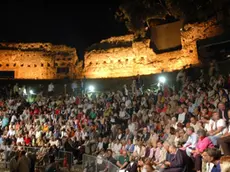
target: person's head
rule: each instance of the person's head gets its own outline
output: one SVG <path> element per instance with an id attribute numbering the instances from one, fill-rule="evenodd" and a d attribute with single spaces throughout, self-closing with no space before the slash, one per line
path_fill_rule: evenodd
<path id="1" fill-rule="evenodd" d="M 186 114 L 188 112 L 188 108 L 186 107 L 183 108 L 183 109 Z"/>
<path id="2" fill-rule="evenodd" d="M 175 145 L 170 145 L 168 150 L 170 154 L 176 154 L 177 149 Z"/>
<path id="3" fill-rule="evenodd" d="M 212 116 L 212 118 L 215 122 L 216 121 L 220 119 L 220 114 L 218 112 L 214 112 Z"/>
<path id="4" fill-rule="evenodd" d="M 111 155 L 113 154 L 111 149 L 108 149 L 107 152 L 107 156 L 108 158 L 113 156 Z"/>
<path id="5" fill-rule="evenodd" d="M 199 129 L 197 132 L 198 137 L 201 139 L 205 138 L 207 133 L 206 132 L 204 129 Z"/>
<path id="6" fill-rule="evenodd" d="M 176 129 L 174 127 L 170 127 L 169 131 L 171 135 L 175 135 L 176 131 Z"/>
<path id="7" fill-rule="evenodd" d="M 183 113 L 183 108 L 181 107 L 179 107 L 178 112 L 179 114 Z"/>
<path id="8" fill-rule="evenodd" d="M 146 172 L 153 172 L 154 171 L 153 167 L 149 164 L 146 164 L 143 166 L 143 170 L 141 171 Z"/>
<path id="9" fill-rule="evenodd" d="M 54 163 L 55 161 L 55 156 L 51 154 L 49 157 L 50 163 Z"/>
<path id="10" fill-rule="evenodd" d="M 221 157 L 220 161 L 221 171 L 224 172 L 229 172 L 230 170 L 230 156 L 225 156 Z"/>
<path id="11" fill-rule="evenodd" d="M 135 160 L 135 156 L 131 155 L 129 158 L 130 162 L 134 162 Z"/>
<path id="12" fill-rule="evenodd" d="M 197 121 L 195 117 L 191 117 L 190 120 L 191 123 L 195 125 Z"/>
<path id="13" fill-rule="evenodd" d="M 163 142 L 162 141 L 158 141 L 157 143 L 157 147 L 160 148 L 164 147 L 163 146 Z"/>
<path id="14" fill-rule="evenodd" d="M 225 110 L 225 104 L 221 102 L 218 104 L 218 109 L 223 110 Z"/>
<path id="15" fill-rule="evenodd" d="M 130 132 L 131 131 L 127 128 L 125 131 L 126 134 L 129 134 Z"/>
<path id="16" fill-rule="evenodd" d="M 123 149 L 122 154 L 123 156 L 127 156 L 127 152 L 124 150 Z"/>
<path id="17" fill-rule="evenodd" d="M 186 131 L 187 135 L 189 136 L 193 134 L 194 132 L 194 128 L 192 127 L 188 127 Z"/>
<path id="18" fill-rule="evenodd" d="M 143 134 L 146 134 L 147 133 L 147 129 L 146 126 L 143 130 Z"/>
<path id="19" fill-rule="evenodd" d="M 169 142 L 165 141 L 163 144 L 164 149 L 168 151 L 169 151 L 169 146 L 170 146 Z"/>
<path id="20" fill-rule="evenodd" d="M 219 160 L 220 160 L 221 156 L 221 151 L 215 148 L 210 148 L 206 149 L 203 153 L 202 156 L 205 162 L 214 163 Z"/>

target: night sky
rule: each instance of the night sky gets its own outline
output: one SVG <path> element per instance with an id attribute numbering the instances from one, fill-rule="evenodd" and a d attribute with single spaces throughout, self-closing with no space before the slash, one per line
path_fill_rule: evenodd
<path id="1" fill-rule="evenodd" d="M 115 12 L 119 5 L 119 2 L 115 0 L 111 0 L 106 4 L 97 0 L 97 4 L 70 4 L 65 3 L 53 4 L 41 3 L 41 2 L 32 4 L 27 2 L 14 3 L 0 4 L 0 42 L 50 42 L 56 44 L 63 44 L 74 47 L 77 49 L 81 58 L 84 50 L 92 44 L 98 42 L 103 39 L 113 36 L 122 35 L 128 33 L 123 23 L 116 21 L 114 17 Z"/>

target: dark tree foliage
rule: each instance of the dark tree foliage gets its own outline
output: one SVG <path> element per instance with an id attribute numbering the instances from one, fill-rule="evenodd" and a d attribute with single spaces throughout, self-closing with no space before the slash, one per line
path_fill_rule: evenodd
<path id="1" fill-rule="evenodd" d="M 144 30 L 146 23 L 149 25 L 155 25 L 169 22 L 175 20 L 182 19 L 186 23 L 190 23 L 207 20 L 211 16 L 215 15 L 213 0 L 123 0 L 123 2 L 120 6 L 115 16 L 119 20 L 125 23 L 129 31 L 136 34 L 142 35 L 145 30 Z"/>

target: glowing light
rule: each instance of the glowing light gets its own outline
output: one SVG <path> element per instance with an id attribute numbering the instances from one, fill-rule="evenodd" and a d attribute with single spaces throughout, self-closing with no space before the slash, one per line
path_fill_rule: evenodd
<path id="1" fill-rule="evenodd" d="M 166 82 L 166 78 L 162 76 L 159 77 L 159 82 L 164 84 Z"/>
<path id="2" fill-rule="evenodd" d="M 35 94 L 33 90 L 31 90 L 28 92 L 32 95 L 34 95 Z"/>
<path id="3" fill-rule="evenodd" d="M 95 87 L 91 85 L 89 87 L 89 92 L 94 92 L 95 91 Z"/>

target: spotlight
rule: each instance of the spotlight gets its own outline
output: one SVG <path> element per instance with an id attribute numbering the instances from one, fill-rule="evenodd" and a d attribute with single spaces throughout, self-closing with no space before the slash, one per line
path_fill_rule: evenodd
<path id="1" fill-rule="evenodd" d="M 33 90 L 31 90 L 28 92 L 32 95 L 34 95 L 35 94 Z"/>
<path id="2" fill-rule="evenodd" d="M 95 90 L 94 86 L 90 85 L 89 88 L 89 92 L 94 92 Z"/>
<path id="3" fill-rule="evenodd" d="M 166 82 L 166 78 L 162 76 L 159 77 L 159 82 L 163 84 Z"/>

